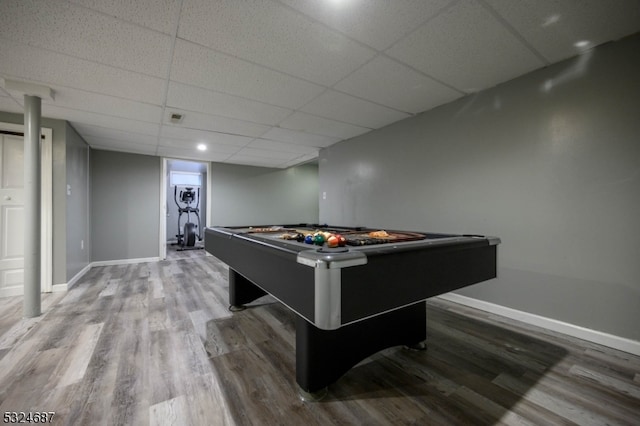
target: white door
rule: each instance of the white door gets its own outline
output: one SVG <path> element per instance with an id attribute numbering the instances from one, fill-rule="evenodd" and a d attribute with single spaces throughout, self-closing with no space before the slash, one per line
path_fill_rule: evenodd
<path id="1" fill-rule="evenodd" d="M 24 260 L 23 255 L 24 247 L 23 243 L 24 233 L 24 191 L 23 184 L 24 150 L 23 137 L 4 134 L 0 134 L 0 296 L 6 296 L 23 293 L 23 274 Z"/>
<path id="2" fill-rule="evenodd" d="M 24 222 L 23 212 L 24 194 L 23 184 L 24 154 L 23 125 L 0 122 L 0 297 L 20 295 L 24 294 L 23 277 L 24 260 L 23 256 Z M 50 292 L 56 288 L 61 290 L 66 288 L 66 283 L 60 286 L 54 286 L 52 280 L 52 219 L 52 128 L 42 128 L 41 157 L 41 212 L 41 291 Z"/>

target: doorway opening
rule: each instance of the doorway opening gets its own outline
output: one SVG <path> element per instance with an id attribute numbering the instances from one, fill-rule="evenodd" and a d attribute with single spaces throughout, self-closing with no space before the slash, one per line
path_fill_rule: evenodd
<path id="1" fill-rule="evenodd" d="M 162 209 L 160 253 L 160 259 L 204 256 L 204 228 L 208 225 L 209 211 L 209 199 L 208 195 L 209 183 L 209 163 L 175 159 L 163 159 Z"/>

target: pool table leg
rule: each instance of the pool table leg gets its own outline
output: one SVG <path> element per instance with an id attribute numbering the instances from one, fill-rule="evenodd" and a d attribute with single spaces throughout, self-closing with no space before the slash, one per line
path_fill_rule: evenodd
<path id="1" fill-rule="evenodd" d="M 296 317 L 296 377 L 300 390 L 300 396 L 304 401 L 321 399 L 327 387 L 338 379 L 359 362 L 385 348 L 402 345 L 427 347 L 423 343 L 426 339 L 426 302 L 420 302 L 389 312 L 333 330 L 321 330 L 301 317 Z"/>
<path id="2" fill-rule="evenodd" d="M 228 278 L 229 286 L 229 304 L 230 302 L 229 310 L 233 312 L 244 310 L 246 308 L 245 304 L 253 301 L 267 294 L 267 293 L 240 274 L 229 267 L 229 274 Z"/>

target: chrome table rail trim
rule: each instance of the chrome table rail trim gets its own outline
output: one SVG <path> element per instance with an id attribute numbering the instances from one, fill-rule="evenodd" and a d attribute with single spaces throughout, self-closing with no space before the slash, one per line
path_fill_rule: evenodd
<path id="1" fill-rule="evenodd" d="M 341 326 L 341 268 L 364 265 L 367 263 L 367 256 L 360 252 L 346 252 L 334 254 L 309 250 L 298 253 L 297 262 L 314 268 L 314 319 L 313 324 L 317 327 L 324 330 L 335 330 Z"/>

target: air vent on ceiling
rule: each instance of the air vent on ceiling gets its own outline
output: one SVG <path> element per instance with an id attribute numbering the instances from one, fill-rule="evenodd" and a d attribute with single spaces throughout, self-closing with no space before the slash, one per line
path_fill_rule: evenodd
<path id="1" fill-rule="evenodd" d="M 183 114 L 177 113 L 171 113 L 170 116 L 170 121 L 173 123 L 180 123 L 183 119 Z"/>

